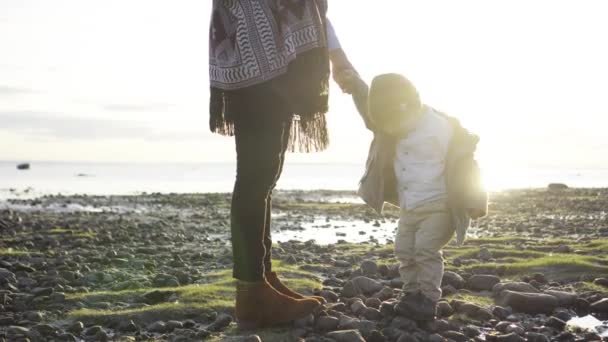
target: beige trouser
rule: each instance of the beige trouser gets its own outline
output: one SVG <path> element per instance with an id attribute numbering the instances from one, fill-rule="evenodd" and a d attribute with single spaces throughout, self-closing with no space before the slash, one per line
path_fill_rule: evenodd
<path id="1" fill-rule="evenodd" d="M 443 256 L 441 250 L 451 239 L 454 234 L 454 228 L 451 222 L 450 215 L 445 201 L 435 201 L 410 210 L 402 209 L 395 244 L 395 255 L 400 264 L 399 271 L 401 278 L 404 283 L 403 290 L 408 293 L 419 291 L 431 300 L 436 301 L 441 298 L 441 283 L 444 270 Z"/>

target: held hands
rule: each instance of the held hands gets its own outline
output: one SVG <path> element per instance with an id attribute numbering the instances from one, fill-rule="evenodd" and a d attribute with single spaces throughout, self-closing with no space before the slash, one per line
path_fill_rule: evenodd
<path id="1" fill-rule="evenodd" d="M 330 51 L 330 58 L 332 65 L 332 75 L 335 82 L 339 85 L 343 92 L 348 94 L 352 94 L 355 83 L 359 76 L 357 72 L 352 65 L 348 59 L 346 55 L 342 49 L 338 49 Z"/>

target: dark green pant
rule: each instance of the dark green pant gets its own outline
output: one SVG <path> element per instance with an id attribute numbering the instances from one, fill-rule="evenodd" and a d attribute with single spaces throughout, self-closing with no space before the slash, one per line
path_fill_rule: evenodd
<path id="1" fill-rule="evenodd" d="M 264 272 L 271 271 L 271 251 L 272 243 L 270 231 L 272 199 L 272 192 L 281 174 L 283 166 L 290 133 L 291 121 L 285 120 L 286 115 L 277 115 L 277 113 L 255 113 L 256 109 L 251 109 L 250 115 L 240 115 L 234 120 L 237 161 L 236 179 L 232 198 L 231 217 L 231 238 L 234 262 L 233 277 L 245 281 L 259 281 L 263 279 Z"/>

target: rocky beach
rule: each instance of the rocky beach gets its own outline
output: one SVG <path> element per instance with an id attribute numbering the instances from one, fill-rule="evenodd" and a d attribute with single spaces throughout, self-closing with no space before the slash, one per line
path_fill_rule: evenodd
<path id="1" fill-rule="evenodd" d="M 285 281 L 302 292 L 323 296 L 328 301 L 321 310 L 288 326 L 249 332 L 238 332 L 233 315 L 234 283 L 231 275 L 232 257 L 229 239 L 230 194 L 143 194 L 135 196 L 48 196 L 32 199 L 12 199 L 0 201 L 0 341 L 306 341 L 310 342 L 391 341 L 405 342 L 426 341 L 608 341 L 608 215 L 608 189 L 571 189 L 555 187 L 549 189 L 515 190 L 491 194 L 490 214 L 474 224 L 464 246 L 449 245 L 445 250 L 446 269 L 436 321 L 430 323 L 418 322 L 415 316 L 399 305 L 400 282 L 392 241 L 398 221 L 398 210 L 390 210 L 381 218 L 359 201 L 353 192 L 329 191 L 277 191 L 273 209 L 273 267 Z"/>

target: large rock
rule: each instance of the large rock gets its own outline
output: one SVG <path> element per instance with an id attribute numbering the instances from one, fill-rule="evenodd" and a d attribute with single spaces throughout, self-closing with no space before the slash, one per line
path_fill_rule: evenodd
<path id="1" fill-rule="evenodd" d="M 332 339 L 338 342 L 365 342 L 365 340 L 357 330 L 342 330 L 340 331 L 336 331 L 326 334 L 327 337 Z"/>
<path id="2" fill-rule="evenodd" d="M 456 289 L 460 289 L 464 287 L 465 282 L 463 278 L 457 273 L 450 271 L 446 271 L 443 276 L 441 286 L 445 286 L 450 285 Z"/>
<path id="3" fill-rule="evenodd" d="M 566 184 L 562 183 L 550 183 L 548 186 L 548 190 L 553 191 L 559 191 L 566 190 L 569 188 Z"/>
<path id="4" fill-rule="evenodd" d="M 500 342 L 525 342 L 526 340 L 522 337 L 514 333 L 510 333 L 510 334 L 496 336 L 495 339 L 495 341 Z"/>
<path id="5" fill-rule="evenodd" d="M 315 324 L 315 328 L 318 330 L 323 331 L 332 331 L 337 329 L 339 323 L 339 319 L 335 317 L 329 316 L 322 316 L 317 319 L 317 320 Z"/>
<path id="6" fill-rule="evenodd" d="M 221 331 L 230 325 L 233 319 L 230 315 L 222 313 L 223 314 L 218 315 L 214 322 L 209 325 L 209 326 L 205 329 L 209 331 L 216 332 Z"/>
<path id="7" fill-rule="evenodd" d="M 17 283 L 17 278 L 16 280 L 15 274 L 8 270 L 4 268 L 0 268 L 0 285 L 2 284 L 9 283 L 13 284 Z"/>
<path id="8" fill-rule="evenodd" d="M 558 305 L 561 306 L 570 306 L 575 304 L 579 296 L 575 293 L 553 290 L 545 290 L 544 293 L 555 297 L 558 299 Z"/>
<path id="9" fill-rule="evenodd" d="M 467 287 L 472 290 L 479 291 L 491 291 L 494 286 L 500 282 L 500 278 L 496 276 L 492 275 L 474 275 L 467 281 Z"/>
<path id="10" fill-rule="evenodd" d="M 360 294 L 372 294 L 381 290 L 382 290 L 383 286 L 380 282 L 367 277 L 359 276 L 352 279 L 345 284 L 341 291 L 341 295 L 348 298 L 354 297 Z"/>
<path id="11" fill-rule="evenodd" d="M 373 275 L 377 273 L 378 271 L 378 267 L 377 263 L 371 260 L 366 260 L 362 262 L 360 267 L 363 274 L 366 275 Z"/>
<path id="12" fill-rule="evenodd" d="M 591 304 L 590 308 L 591 310 L 592 311 L 598 313 L 608 313 L 608 298 L 604 298 Z"/>
<path id="13" fill-rule="evenodd" d="M 507 290 L 516 292 L 535 293 L 539 293 L 540 291 L 531 285 L 527 283 L 523 282 L 509 282 L 507 283 L 498 283 L 492 288 L 492 292 L 496 295 L 500 294 L 503 290 Z"/>
<path id="14" fill-rule="evenodd" d="M 546 314 L 550 314 L 558 307 L 559 303 L 558 299 L 555 297 L 547 294 L 535 293 L 526 293 L 506 290 L 501 292 L 497 299 L 497 303 L 502 306 L 509 306 L 516 311 L 532 314 L 538 314 L 542 313 Z"/>
<path id="15" fill-rule="evenodd" d="M 608 278 L 597 278 L 594 280 L 594 284 L 605 287 L 608 287 Z"/>

